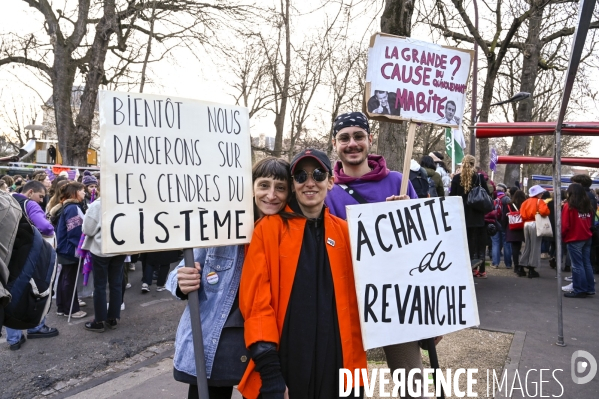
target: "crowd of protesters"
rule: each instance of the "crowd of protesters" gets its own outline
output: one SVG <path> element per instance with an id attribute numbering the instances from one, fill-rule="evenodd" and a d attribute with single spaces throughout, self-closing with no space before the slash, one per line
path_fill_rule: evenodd
<path id="1" fill-rule="evenodd" d="M 464 157 L 459 170 L 452 175 L 440 152 L 432 152 L 411 163 L 407 195 L 399 195 L 404 175 L 388 169 L 384 157 L 370 153 L 372 140 L 368 118 L 358 111 L 339 115 L 333 125 L 332 145 L 339 160 L 333 164 L 325 153 L 315 149 L 304 149 L 289 162 L 271 157 L 257 162 L 252 169 L 255 224 L 251 244 L 194 249 L 195 268 L 184 267 L 183 261 L 172 272 L 169 265 L 179 258 L 178 250 L 141 257 L 143 270 L 142 293 L 148 293 L 157 274 L 157 291 L 169 290 L 176 298 L 187 301 L 189 293 L 198 290 L 210 398 L 230 398 L 235 385 L 245 398 L 283 399 L 289 397 L 324 398 L 338 397 L 340 368 L 366 368 L 366 356 L 362 344 L 345 209 L 347 205 L 431 197 L 462 196 L 468 247 L 474 278 L 487 278 L 486 257 L 490 252 L 491 268 L 500 268 L 502 255 L 505 267 L 522 277 L 538 278 L 540 260 L 547 257 L 554 266 L 555 244 L 551 237 L 537 235 L 538 218 L 548 217 L 555 232 L 555 202 L 543 187 L 535 185 L 527 191 L 492 182 L 470 154 Z M 84 324 L 86 331 L 100 332 L 117 327 L 123 307 L 128 272 L 137 258 L 102 253 L 100 176 L 87 171 L 76 181 L 38 171 L 29 178 L 4 176 L 0 181 L 0 189 L 10 191 L 39 232 L 54 242 L 61 269 L 56 291 L 56 313 L 61 316 L 84 318 L 86 303 L 78 298 L 76 279 L 83 263 L 89 262 L 93 279 L 94 319 Z M 574 176 L 562 203 L 562 236 L 571 263 L 572 283 L 564 288 L 566 297 L 580 298 L 595 294 L 592 261 L 597 261 L 593 239 L 597 215 L 597 201 L 588 176 Z M 175 335 L 174 378 L 189 385 L 188 398 L 198 398 L 190 312 L 186 306 Z M 383 347 L 390 369 L 423 369 L 419 341 Z M 469 204 L 469 193 L 478 186 L 492 198 L 493 209 L 487 213 Z M 42 324 L 26 332 L 28 338 L 55 337 L 59 330 Z M 18 350 L 26 339 L 21 331 L 10 330 L 7 339 L 11 349 Z M 362 388 L 356 386 L 355 397 L 363 397 Z"/>

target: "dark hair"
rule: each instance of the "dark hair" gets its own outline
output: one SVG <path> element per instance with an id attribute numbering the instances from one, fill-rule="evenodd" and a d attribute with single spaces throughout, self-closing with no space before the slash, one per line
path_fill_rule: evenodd
<path id="1" fill-rule="evenodd" d="M 513 186 L 511 187 L 510 187 L 508 191 L 509 191 L 510 197 L 513 197 L 515 192 L 519 190 L 518 187 Z"/>
<path id="2" fill-rule="evenodd" d="M 36 173 L 32 179 L 33 180 L 43 182 L 48 176 L 45 171 L 41 171 L 37 173 Z"/>
<path id="3" fill-rule="evenodd" d="M 457 107 L 455 102 L 451 100 L 447 101 L 447 102 L 445 106 L 446 109 L 448 105 L 451 104 L 454 106 L 455 110 L 457 110 Z"/>
<path id="4" fill-rule="evenodd" d="M 14 180 L 11 176 L 7 175 L 6 175 L 2 177 L 2 181 L 3 180 L 6 182 L 7 186 L 12 187 L 10 186 L 14 185 Z"/>
<path id="5" fill-rule="evenodd" d="M 64 176 L 56 176 L 54 180 L 52 182 L 51 186 L 49 190 L 49 195 L 52 196 L 55 194 L 58 183 L 69 179 Z"/>
<path id="6" fill-rule="evenodd" d="M 584 188 L 581 184 L 577 183 L 571 183 L 567 190 L 568 197 L 567 200 L 569 207 L 575 209 L 580 212 L 594 214 L 590 200 Z"/>
<path id="7" fill-rule="evenodd" d="M 41 182 L 36 180 L 32 180 L 32 181 L 27 182 L 23 187 L 21 192 L 24 193 L 28 192 L 29 190 L 33 190 L 34 193 L 42 192 L 46 193 L 46 191 L 45 186 Z"/>
<path id="8" fill-rule="evenodd" d="M 420 161 L 420 164 L 422 167 L 430 169 L 435 170 L 436 168 L 433 158 L 427 155 L 423 155 Z"/>
<path id="9" fill-rule="evenodd" d="M 60 201 L 62 202 L 69 199 L 78 199 L 77 196 L 77 192 L 85 188 L 86 187 L 82 184 L 77 182 L 70 182 L 63 187 L 62 188 L 60 192 L 61 194 Z"/>
<path id="10" fill-rule="evenodd" d="M 580 184 L 583 188 L 587 189 L 591 187 L 592 183 L 592 179 L 587 175 L 581 174 L 577 175 L 575 175 L 570 178 L 571 182 Z"/>
<path id="11" fill-rule="evenodd" d="M 290 166 L 289 162 L 279 158 L 272 157 L 268 157 L 259 161 L 253 166 L 252 171 L 252 181 L 254 182 L 257 178 L 264 177 L 271 177 L 277 180 L 288 181 L 289 183 L 291 179 L 290 170 Z"/>
<path id="12" fill-rule="evenodd" d="M 516 190 L 512 196 L 511 197 L 511 202 L 519 209 L 524 201 L 526 201 L 526 197 L 525 193 L 521 190 Z"/>
<path id="13" fill-rule="evenodd" d="M 259 178 L 273 178 L 273 179 L 287 182 L 288 193 L 287 197 L 289 198 L 291 194 L 291 185 L 290 164 L 285 160 L 273 157 L 268 157 L 257 162 L 252 169 L 252 185 Z M 279 213 L 287 225 L 287 220 L 294 216 L 283 211 L 279 212 Z M 253 208 L 254 206 L 254 216 L 256 220 L 259 213 L 258 208 L 254 200 Z"/>

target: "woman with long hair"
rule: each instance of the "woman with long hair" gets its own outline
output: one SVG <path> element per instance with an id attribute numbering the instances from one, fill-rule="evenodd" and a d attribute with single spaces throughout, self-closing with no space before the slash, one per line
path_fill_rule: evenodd
<path id="1" fill-rule="evenodd" d="M 562 288 L 566 291 L 563 296 L 571 298 L 583 298 L 588 295 L 595 295 L 595 285 L 591 261 L 591 251 L 592 235 L 591 228 L 594 215 L 594 211 L 589 198 L 583 186 L 577 183 L 572 183 L 567 190 L 568 197 L 562 211 L 562 239 L 566 244 L 571 261 L 572 275 L 572 282 L 571 287 L 567 286 Z"/>
<path id="2" fill-rule="evenodd" d="M 330 161 L 326 154 L 314 149 L 308 149 L 295 156 L 291 163 L 291 173 L 293 177 L 293 194 L 286 208 L 287 219 L 281 215 L 268 216 L 256 226 L 245 260 L 241 278 L 239 304 L 244 318 L 245 342 L 252 359 L 238 388 L 246 399 L 267 398 L 299 398 L 322 399 L 338 398 L 340 386 L 340 369 L 361 369 L 366 367 L 366 354 L 363 348 L 352 265 L 347 222 L 330 214 L 323 202 L 334 183 Z"/>
<path id="3" fill-rule="evenodd" d="M 239 284 L 247 246 L 241 245 L 219 247 L 194 249 L 194 254 L 196 269 L 185 267 L 183 262 L 169 274 L 166 288 L 179 299 L 186 299 L 191 291 L 199 290 L 200 313 L 205 351 L 205 361 L 210 399 L 231 399 L 233 386 L 238 385 L 248 364 L 249 357 L 244 340 L 243 319 L 239 307 Z M 257 162 L 252 169 L 254 201 L 254 216 L 256 221 L 263 217 L 276 214 L 285 208 L 290 192 L 290 183 L 289 163 L 284 160 L 270 157 Z M 198 398 L 198 393 L 189 307 L 185 307 L 176 335 L 174 362 L 174 378 L 178 381 L 189 384 L 188 399 Z"/>
<path id="4" fill-rule="evenodd" d="M 61 189 L 61 202 L 50 211 L 51 219 L 58 219 L 56 230 L 57 247 L 56 249 L 58 261 L 62 266 L 56 295 L 57 314 L 63 316 L 69 317 L 71 301 L 75 290 L 75 299 L 72 310 L 71 317 L 76 318 L 82 318 L 86 316 L 86 312 L 81 311 L 75 285 L 79 261 L 75 253 L 82 235 L 83 213 L 81 206 L 85 196 L 85 189 L 82 183 L 70 182 Z"/>
<path id="5" fill-rule="evenodd" d="M 488 192 L 488 188 L 484 177 L 476 172 L 475 163 L 475 158 L 471 155 L 467 155 L 463 158 L 460 172 L 453 177 L 451 184 L 450 196 L 461 196 L 463 200 L 468 244 L 471 261 L 474 272 L 474 276 L 480 278 L 487 278 L 484 261 L 487 235 L 484 217 L 484 213 L 469 206 L 467 202 L 469 193 L 475 186 L 479 185 Z"/>
<path id="6" fill-rule="evenodd" d="M 62 180 L 59 180 L 55 185 L 53 181 L 54 190 L 52 195 L 48 203 L 47 207 L 48 213 L 58 204 L 60 203 L 60 199 L 62 195 L 62 188 L 69 182 L 68 179 L 63 178 Z"/>
<path id="7" fill-rule="evenodd" d="M 520 190 L 516 190 L 507 204 L 502 207 L 502 214 L 501 221 L 502 227 L 506 233 L 506 242 L 510 243 L 512 250 L 512 260 L 514 267 L 514 272 L 517 276 L 522 277 L 526 276 L 526 273 L 520 265 L 519 260 L 520 253 L 524 239 L 524 234 L 523 229 L 510 230 L 509 223 L 508 212 L 515 212 L 519 211 L 522 204 L 526 199 L 526 196 L 524 192 Z"/>
<path id="8" fill-rule="evenodd" d="M 521 206 L 520 211 L 522 219 L 524 223 L 524 239 L 526 244 L 519 260 L 519 266 L 528 268 L 528 277 L 533 278 L 540 277 L 539 273 L 535 270 L 540 264 L 541 247 L 542 237 L 537 236 L 535 217 L 537 213 L 543 216 L 549 216 L 550 212 L 548 206 L 542 198 L 543 194 L 546 190 L 539 185 L 534 185 L 529 190 L 529 197 Z"/>

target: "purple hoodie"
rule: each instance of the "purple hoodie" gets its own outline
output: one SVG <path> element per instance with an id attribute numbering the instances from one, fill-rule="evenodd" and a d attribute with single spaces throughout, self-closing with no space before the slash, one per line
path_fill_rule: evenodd
<path id="1" fill-rule="evenodd" d="M 43 236 L 54 236 L 54 229 L 51 223 L 47 219 L 45 214 L 39 204 L 32 200 L 29 200 L 26 196 L 17 193 L 13 193 L 13 195 L 17 201 L 20 200 L 27 200 L 26 205 L 26 210 L 27 216 L 34 225 L 40 232 Z"/>
<path id="2" fill-rule="evenodd" d="M 399 195 L 402 179 L 402 174 L 398 172 L 389 170 L 386 166 L 386 162 L 383 156 L 374 154 L 368 156 L 368 164 L 372 170 L 359 178 L 350 177 L 345 174 L 343 170 L 341 161 L 337 161 L 334 167 L 335 183 L 336 183 L 325 199 L 325 203 L 333 215 L 341 218 L 346 219 L 346 210 L 344 206 L 358 204 L 356 200 L 342 188 L 337 184 L 346 184 L 362 196 L 368 203 L 383 202 L 391 195 Z M 407 194 L 413 199 L 417 199 L 418 197 L 411 183 L 408 180 L 408 185 Z"/>

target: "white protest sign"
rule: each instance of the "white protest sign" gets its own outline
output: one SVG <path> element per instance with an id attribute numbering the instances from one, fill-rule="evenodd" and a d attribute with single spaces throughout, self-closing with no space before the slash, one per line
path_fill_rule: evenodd
<path id="1" fill-rule="evenodd" d="M 437 198 L 395 201 L 347 206 L 347 214 L 363 342 L 366 349 L 430 338 L 478 325 L 479 317 L 467 244 L 462 197 Z"/>
<path id="2" fill-rule="evenodd" d="M 365 92 L 364 97 L 364 112 L 371 118 L 381 120 L 406 120 L 454 127 L 458 127 L 461 123 L 465 105 L 467 85 L 474 51 L 439 45 L 408 38 L 379 33 L 372 36 L 369 50 Z"/>
<path id="3" fill-rule="evenodd" d="M 253 228 L 253 211 L 249 117 L 247 108 L 188 99 L 154 95 L 101 91 L 99 98 L 101 147 L 102 251 L 106 253 L 131 253 L 200 247 L 243 244 L 250 241 Z"/>

